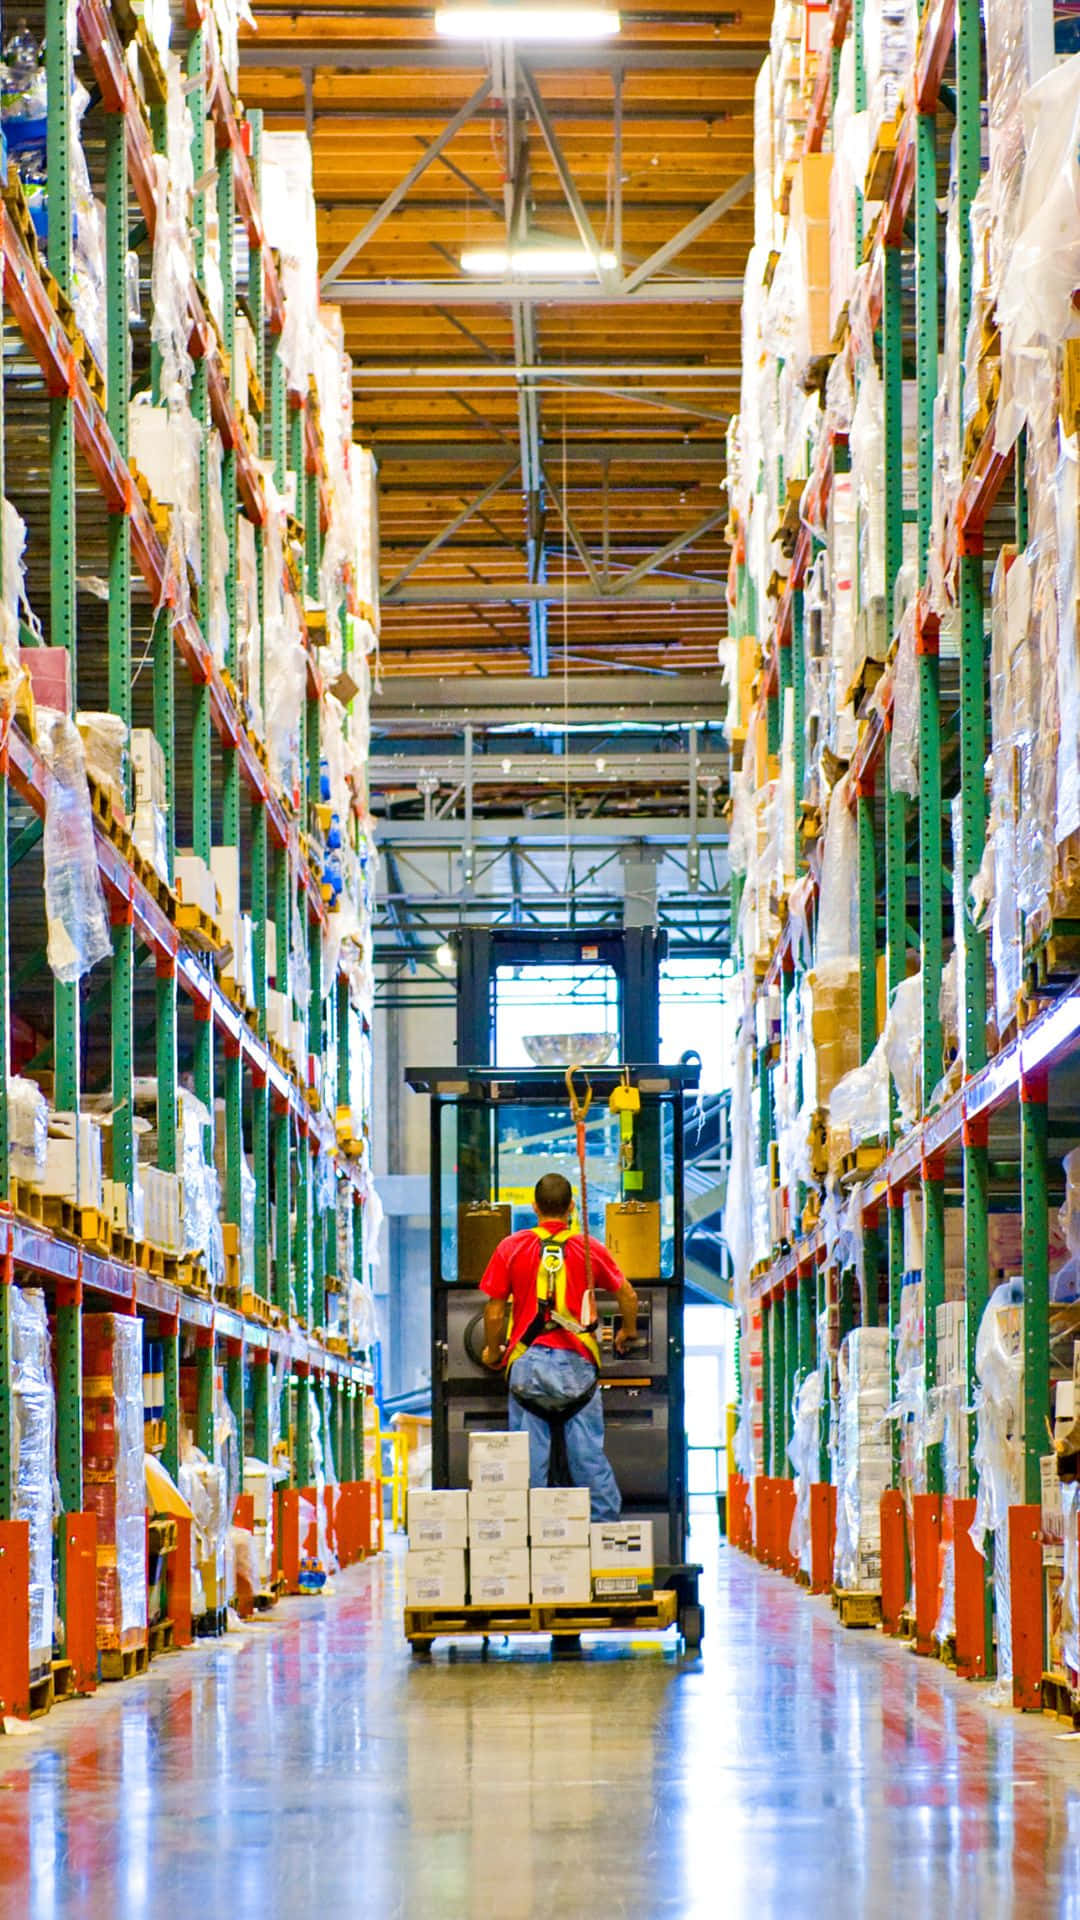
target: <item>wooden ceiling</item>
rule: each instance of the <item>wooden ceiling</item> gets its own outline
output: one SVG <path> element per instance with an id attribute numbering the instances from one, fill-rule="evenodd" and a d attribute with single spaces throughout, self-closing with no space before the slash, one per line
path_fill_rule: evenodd
<path id="1" fill-rule="evenodd" d="M 379 456 L 384 670 L 420 674 L 472 669 L 499 675 L 570 671 L 708 669 L 725 628 L 724 435 L 739 389 L 740 311 L 737 293 L 752 235 L 752 102 L 755 73 L 767 47 L 772 0 L 746 0 L 737 12 L 719 13 L 668 0 L 622 10 L 622 34 L 584 50 L 530 47 L 488 69 L 485 49 L 438 39 L 428 7 L 367 1 L 355 8 L 263 1 L 243 49 L 242 94 L 272 128 L 307 128 L 312 139 L 323 274 L 369 224 L 370 236 L 324 292 L 342 305 L 356 376 L 356 432 Z M 508 231 L 575 242 L 583 217 L 599 246 L 620 254 L 611 287 L 559 284 L 555 297 L 532 281 L 525 299 L 460 272 L 463 247 L 505 246 Z M 730 189 L 733 203 L 632 290 L 616 286 Z M 490 90 L 382 219 L 375 216 L 487 80 Z"/>

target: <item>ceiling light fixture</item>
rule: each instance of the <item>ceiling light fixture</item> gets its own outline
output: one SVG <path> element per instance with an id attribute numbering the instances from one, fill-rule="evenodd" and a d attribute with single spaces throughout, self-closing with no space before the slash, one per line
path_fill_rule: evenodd
<path id="1" fill-rule="evenodd" d="M 495 0 L 495 4 L 452 4 L 438 9 L 434 15 L 435 32 L 442 37 L 480 41 L 575 42 L 596 40 L 616 36 L 622 27 L 619 13 L 609 8 L 591 5 L 524 5 Z"/>
<path id="2" fill-rule="evenodd" d="M 461 270 L 467 274 L 499 277 L 506 274 L 530 277 L 598 275 L 602 272 L 614 270 L 618 264 L 616 255 L 606 249 L 595 255 L 581 245 L 529 245 L 508 250 L 504 248 L 467 248 L 460 257 Z"/>
<path id="3" fill-rule="evenodd" d="M 440 968 L 451 968 L 454 963 L 454 953 L 452 948 L 447 942 L 443 942 L 437 947 L 435 955 L 436 963 Z"/>

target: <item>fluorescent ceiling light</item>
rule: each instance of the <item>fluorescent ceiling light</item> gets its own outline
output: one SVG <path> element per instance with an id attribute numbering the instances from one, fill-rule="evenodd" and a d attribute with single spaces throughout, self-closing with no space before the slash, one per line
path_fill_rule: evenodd
<path id="1" fill-rule="evenodd" d="M 609 8 L 585 5 L 516 5 L 496 0 L 495 4 L 454 4 L 438 9 L 434 16 L 435 31 L 443 37 L 483 41 L 571 42 L 601 39 L 619 34 L 621 25 L 619 13 Z"/>
<path id="2" fill-rule="evenodd" d="M 465 249 L 460 258 L 461 270 L 468 274 L 498 277 L 507 273 L 529 277 L 591 275 L 615 269 L 618 263 L 615 253 L 605 250 L 594 256 L 582 245 L 530 245 L 507 250 L 503 248 L 487 248 Z"/>

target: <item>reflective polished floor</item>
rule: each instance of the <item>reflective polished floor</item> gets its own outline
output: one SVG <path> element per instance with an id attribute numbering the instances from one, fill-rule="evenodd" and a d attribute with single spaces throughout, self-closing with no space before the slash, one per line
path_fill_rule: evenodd
<path id="1" fill-rule="evenodd" d="M 1080 1915 L 1080 1743 L 1047 1724 L 984 1706 L 972 1688 L 874 1634 L 843 1633 L 828 1606 L 726 1549 L 707 1552 L 707 1636 L 703 1659 L 687 1664 L 655 1643 L 629 1651 L 601 1643 L 579 1664 L 554 1664 L 526 1648 L 413 1663 L 400 1636 L 401 1558 L 350 1570 L 331 1598 L 291 1602 L 243 1636 L 159 1662 L 149 1676 L 57 1710 L 24 1738 L 0 1738 L 0 1916 L 39 1920 L 62 1916 L 168 1916 L 173 1920 L 362 1916 L 369 1920 L 652 1920 L 652 1916 Z"/>

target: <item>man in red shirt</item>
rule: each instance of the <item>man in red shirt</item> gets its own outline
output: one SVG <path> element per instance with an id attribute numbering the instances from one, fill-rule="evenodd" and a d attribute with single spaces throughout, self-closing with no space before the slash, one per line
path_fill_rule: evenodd
<path id="1" fill-rule="evenodd" d="M 590 1488 L 592 1521 L 613 1520 L 621 1513 L 621 1496 L 603 1445 L 603 1411 L 597 1388 L 599 1349 L 595 1336 L 597 1314 L 588 1283 L 584 1237 L 570 1231 L 574 1197 L 568 1180 L 554 1172 L 538 1181 L 533 1198 L 539 1224 L 504 1238 L 493 1254 L 480 1285 L 488 1300 L 484 1315 L 484 1365 L 509 1374 L 509 1429 L 529 1431 L 530 1483 L 542 1487 L 548 1485 L 553 1427 L 562 1429 L 571 1484 Z M 636 1336 L 637 1296 L 604 1246 L 590 1235 L 588 1244 L 592 1286 L 616 1295 L 622 1323 L 614 1339 L 621 1356 Z"/>

